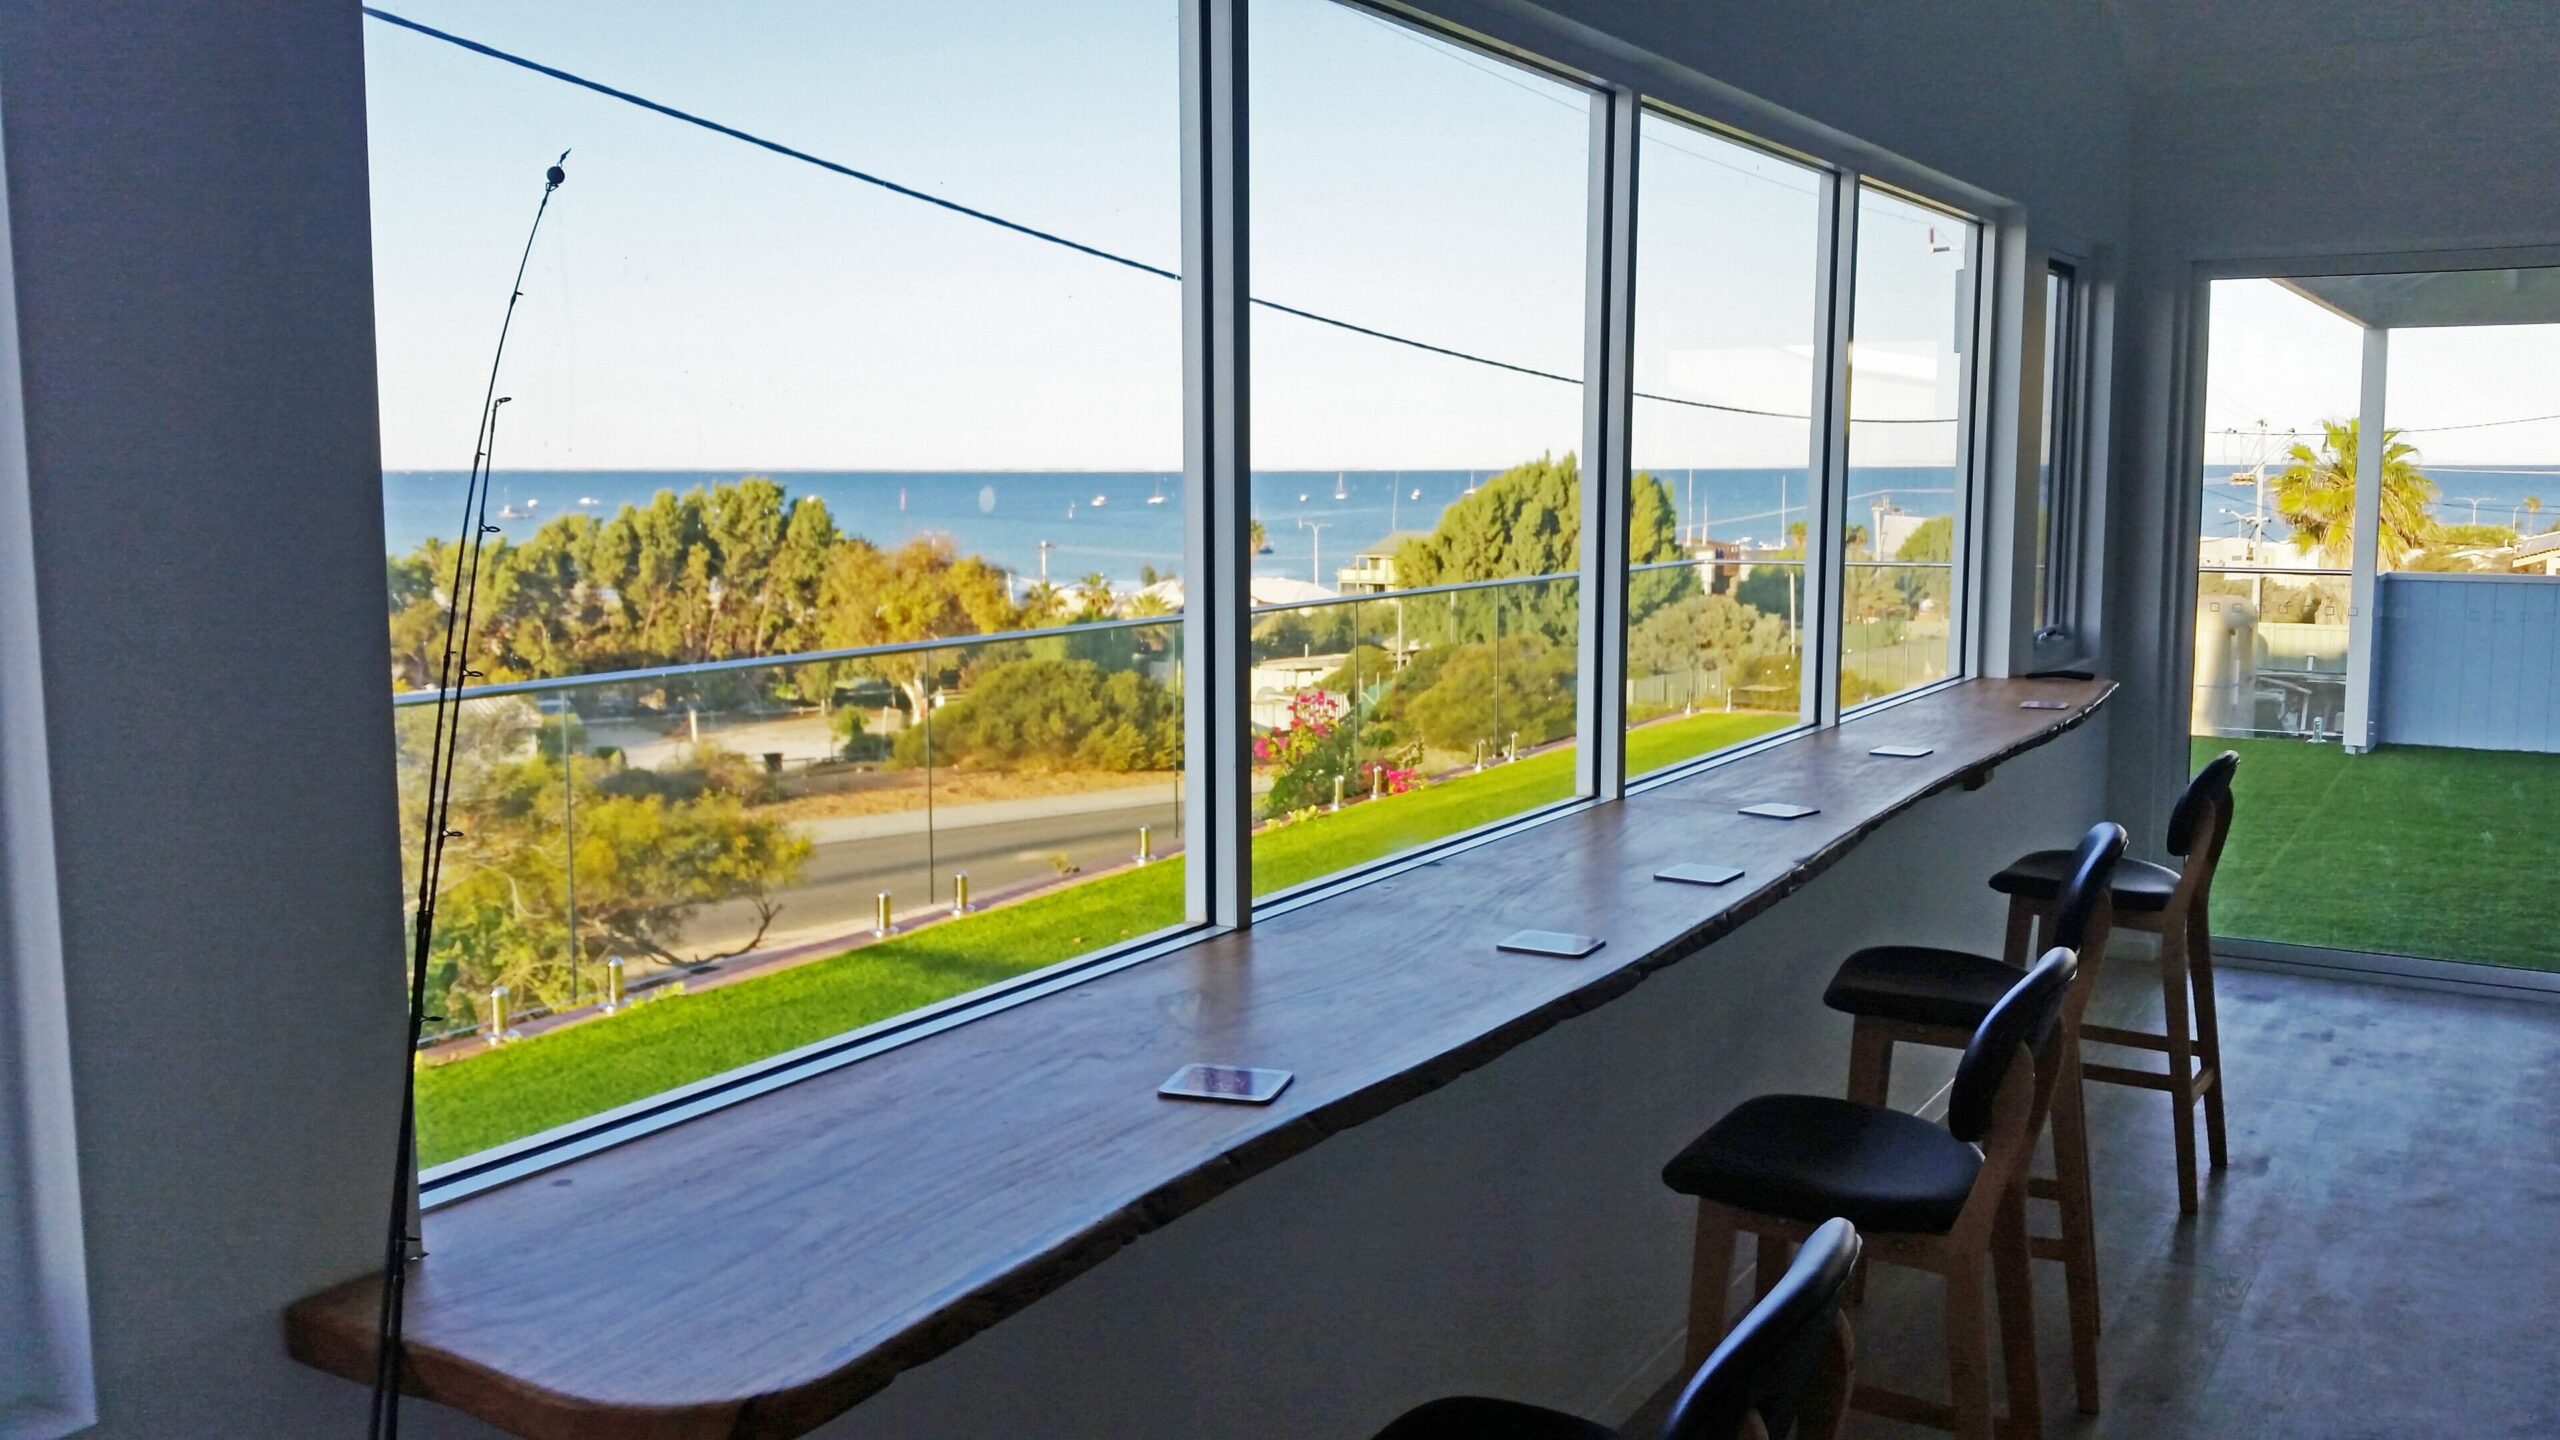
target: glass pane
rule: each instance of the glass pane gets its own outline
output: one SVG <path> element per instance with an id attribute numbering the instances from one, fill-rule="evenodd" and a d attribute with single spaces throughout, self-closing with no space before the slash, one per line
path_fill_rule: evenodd
<path id="1" fill-rule="evenodd" d="M 1977 228 L 1973 223 L 1867 187 L 1860 194 L 1852 354 L 1840 699 L 1852 706 L 1943 678 L 1954 671 L 1958 635 L 1950 612 L 1957 541 L 1955 524 L 1966 449 Z"/>
<path id="2" fill-rule="evenodd" d="M 1253 375 L 1255 668 L 1252 681 L 1258 792 L 1255 887 L 1265 893 L 1570 796 L 1578 645 L 1579 482 L 1589 96 L 1549 77 L 1330 0 L 1254 0 L 1252 151 Z M 1495 580 L 1522 584 L 1394 601 L 1395 593 Z M 1295 309 L 1358 325 L 1366 334 L 1289 312 Z"/>
<path id="3" fill-rule="evenodd" d="M 1179 264 L 1178 7 L 1164 0 L 990 9 L 899 0 L 852 9 L 650 9 L 601 26 L 541 7 L 484 6 L 439 17 L 463 34 L 1120 257 L 1124 264 L 993 225 L 384 23 L 367 26 L 391 647 L 409 834 L 422 834 L 425 768 L 470 447 L 466 437 L 545 164 L 575 140 L 513 313 L 489 506 L 492 524 L 468 663 L 482 681 L 560 681 L 465 704 L 453 829 L 436 924 L 432 1038 L 421 1058 L 422 1160 L 446 1161 L 1182 922 L 1183 681 L 1178 632 L 1182 556 L 1180 287 Z M 950 646 L 816 660 L 800 656 L 945 639 Z M 1089 628 L 994 643 L 968 638 L 1082 622 Z M 1006 106 L 950 105 L 994 86 Z"/>
<path id="4" fill-rule="evenodd" d="M 1808 481 L 1821 241 L 1818 173 L 1650 112 L 1640 125 L 1641 205 L 1634 370 L 1627 703 L 1629 776 L 1685 761 L 1797 723 L 1800 711 L 1803 520 L 1814 493 Z"/>

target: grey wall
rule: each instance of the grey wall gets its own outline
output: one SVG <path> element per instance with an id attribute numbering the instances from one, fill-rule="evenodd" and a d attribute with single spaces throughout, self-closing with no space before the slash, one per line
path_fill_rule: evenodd
<path id="1" fill-rule="evenodd" d="M 88 1257 L 103 1437 L 349 1434 L 362 1422 L 362 1393 L 285 1359 L 278 1316 L 288 1301 L 373 1263 L 398 1069 L 397 881 L 385 685 L 359 16 L 344 0 L 248 5 L 0 0 L 0 125 L 5 125 Z M 1497 1387 L 1594 1409 L 1629 1405 L 1664 1374 L 1679 1319 L 1683 1223 L 1652 1172 L 1717 1106 L 1768 1085 L 1837 1086 L 1844 1032 L 1813 1000 L 1835 955 L 1860 939 L 1996 936 L 1984 874 L 2024 844 L 2060 842 L 2096 814 L 2104 730 L 2093 726 L 1975 792 L 1931 801 L 1782 911 L 1632 996 L 1216 1202 L 895 1388 L 839 1425 L 837 1435 L 1362 1433 L 1393 1407 L 1443 1387 Z M 2120 91 L 2098 28 L 2011 4 L 1667 7 L 1620 1 L 1576 14 L 2105 238 L 2121 209 Z M 1221 1349 L 1196 1345 L 1198 1319 L 1243 1311 L 1261 1319 Z M 485 1434 L 448 1416 L 418 1434 Z"/>
<path id="2" fill-rule="evenodd" d="M 2383 743 L 2560 753 L 2560 580 L 2538 577 L 2395 574 L 2382 577 L 2378 606 L 2378 719 Z"/>
<path id="3" fill-rule="evenodd" d="M 2200 7 L 2161 28 L 2160 50 L 2136 100 L 2131 258 L 2120 314 L 2117 459 L 2110 544 L 2110 670 L 2129 682 L 2118 725 L 2110 799 L 2140 838 L 2154 845 L 2186 764 L 2185 707 L 2197 501 L 2186 481 L 2191 457 L 2171 433 L 2184 397 L 2201 383 L 2187 348 L 2190 294 L 2200 262 L 2460 252 L 2452 263 L 2483 263 L 2482 249 L 2560 246 L 2560 186 L 2553 183 L 2552 157 L 2560 152 L 2560 11 L 2543 0 L 2475 0 L 2459 6 L 2409 5 L 2393 0 L 2268 0 L 2253 6 Z"/>
<path id="4" fill-rule="evenodd" d="M 283 1358 L 278 1314 L 289 1299 L 365 1266 L 387 1191 L 399 1055 L 398 916 L 385 665 L 359 14 L 350 3 L 233 5 L 13 0 L 0 7 L 0 88 L 24 381 L 30 493 L 101 1436 L 347 1434 L 362 1422 L 344 1384 L 302 1372 Z"/>

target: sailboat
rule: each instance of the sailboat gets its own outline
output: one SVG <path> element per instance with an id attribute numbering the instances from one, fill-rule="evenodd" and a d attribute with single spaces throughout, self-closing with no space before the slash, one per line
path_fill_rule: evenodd
<path id="1" fill-rule="evenodd" d="M 1149 497 L 1146 503 L 1151 506 L 1161 505 L 1165 503 L 1167 498 L 1163 492 L 1163 485 L 1160 478 L 1155 485 L 1154 493 Z"/>
<path id="2" fill-rule="evenodd" d="M 1348 499 L 1344 475 L 1338 471 L 1336 489 L 1333 498 L 1338 502 Z"/>

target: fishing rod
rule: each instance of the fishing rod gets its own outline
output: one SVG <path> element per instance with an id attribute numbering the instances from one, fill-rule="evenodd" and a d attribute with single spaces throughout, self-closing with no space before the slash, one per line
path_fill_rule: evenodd
<path id="1" fill-rule="evenodd" d="M 481 675 L 469 665 L 478 586 L 489 536 L 500 528 L 487 522 L 487 504 L 499 411 L 512 397 L 497 395 L 499 373 L 532 249 L 552 195 L 565 181 L 566 149 L 545 172 L 543 190 L 520 256 L 498 334 L 475 432 L 473 460 L 466 483 L 460 532 L 457 537 L 429 751 L 417 893 L 412 934 L 401 1104 L 377 1324 L 376 1368 L 368 1430 L 369 1440 L 397 1440 L 404 1361 L 402 1346 L 408 1264 L 423 1253 L 414 1220 L 416 1109 L 413 1056 L 425 1025 L 435 905 L 447 843 L 462 833 L 451 827 L 452 790 L 459 747 L 461 692 L 466 682 Z"/>

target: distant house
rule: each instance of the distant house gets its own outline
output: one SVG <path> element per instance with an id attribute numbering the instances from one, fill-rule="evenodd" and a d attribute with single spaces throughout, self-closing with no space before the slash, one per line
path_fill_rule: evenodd
<path id="1" fill-rule="evenodd" d="M 2516 573 L 2532 573 L 2547 576 L 2560 575 L 2560 531 L 2523 538 L 2513 548 L 2510 564 Z"/>
<path id="2" fill-rule="evenodd" d="M 1394 531 L 1355 554 L 1351 563 L 1338 570 L 1338 581 L 1343 594 L 1377 594 L 1398 588 L 1396 555 L 1407 541 L 1429 538 L 1427 531 Z"/>

